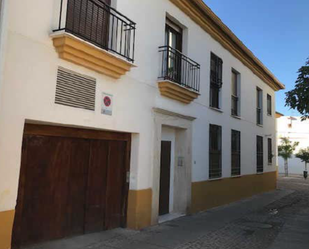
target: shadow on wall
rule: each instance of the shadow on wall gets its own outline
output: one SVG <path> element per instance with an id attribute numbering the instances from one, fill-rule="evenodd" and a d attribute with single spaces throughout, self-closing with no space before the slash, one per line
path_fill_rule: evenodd
<path id="1" fill-rule="evenodd" d="M 289 173 L 294 174 L 301 174 L 302 176 L 304 169 L 305 171 L 305 163 L 303 162 L 299 159 L 294 156 L 288 161 L 288 163 Z M 283 158 L 279 157 L 279 161 L 278 159 L 279 165 L 279 173 L 284 173 L 284 162 Z"/>

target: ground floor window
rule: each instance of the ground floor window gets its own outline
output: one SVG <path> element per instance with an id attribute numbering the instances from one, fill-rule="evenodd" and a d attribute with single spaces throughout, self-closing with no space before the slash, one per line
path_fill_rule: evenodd
<path id="1" fill-rule="evenodd" d="M 257 151 L 257 173 L 262 173 L 264 171 L 263 160 L 263 137 L 261 136 L 257 136 L 257 145 L 256 143 Z"/>
<path id="2" fill-rule="evenodd" d="M 231 145 L 231 172 L 232 176 L 236 176 L 241 174 L 241 162 L 240 158 L 241 154 L 241 140 L 240 142 L 241 135 L 240 131 L 232 130 Z"/>
<path id="3" fill-rule="evenodd" d="M 222 175 L 222 130 L 221 126 L 214 125 L 210 125 L 209 136 L 209 178 L 220 178 Z"/>
<path id="4" fill-rule="evenodd" d="M 273 157 L 272 150 L 272 139 L 270 138 L 268 138 L 268 164 L 272 164 Z"/>

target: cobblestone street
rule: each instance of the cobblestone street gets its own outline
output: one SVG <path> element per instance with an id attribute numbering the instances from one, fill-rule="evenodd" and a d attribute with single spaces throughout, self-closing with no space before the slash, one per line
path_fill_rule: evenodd
<path id="1" fill-rule="evenodd" d="M 268 193 L 260 195 L 222 207 L 210 210 L 206 212 L 191 216 L 184 217 L 149 228 L 139 231 L 131 231 L 119 229 L 98 234 L 93 234 L 31 247 L 31 249 L 116 249 L 122 248 L 125 249 L 133 248 L 150 249 L 198 249 L 202 248 L 221 249 L 229 249 L 236 248 L 249 249 L 305 248 L 309 248 L 309 180 L 306 181 L 300 177 L 294 176 L 286 178 L 279 177 L 278 190 Z"/>

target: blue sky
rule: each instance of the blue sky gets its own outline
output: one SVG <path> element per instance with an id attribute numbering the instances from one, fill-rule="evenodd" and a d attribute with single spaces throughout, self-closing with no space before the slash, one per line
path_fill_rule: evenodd
<path id="1" fill-rule="evenodd" d="M 284 92 L 293 88 L 297 77 L 297 72 L 300 67 L 304 65 L 306 60 L 309 56 L 309 0 L 212 0 L 203 0 L 238 37 L 274 74 L 282 83 L 286 85 L 286 90 L 276 93 L 276 110 L 286 115 L 299 115 L 297 111 L 285 107 L 285 96 Z"/>

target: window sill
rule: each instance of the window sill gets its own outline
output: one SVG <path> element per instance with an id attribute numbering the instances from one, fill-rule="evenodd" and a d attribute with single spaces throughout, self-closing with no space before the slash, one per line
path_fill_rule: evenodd
<path id="1" fill-rule="evenodd" d="M 273 166 L 273 163 L 268 163 L 268 166 Z"/>
<path id="2" fill-rule="evenodd" d="M 236 119 L 240 120 L 243 119 L 239 116 L 233 115 L 231 113 L 231 117 L 235 118 Z"/>
<path id="3" fill-rule="evenodd" d="M 255 174 L 259 175 L 263 175 L 265 173 L 263 172 L 258 172 Z"/>
<path id="4" fill-rule="evenodd" d="M 243 176 L 241 175 L 235 175 L 233 176 L 232 174 L 231 179 L 235 179 L 240 178 Z"/>
<path id="5" fill-rule="evenodd" d="M 263 128 L 263 125 L 261 124 L 256 124 L 257 126 Z"/>
<path id="6" fill-rule="evenodd" d="M 224 112 L 220 109 L 213 107 L 209 106 L 209 110 L 210 109 L 217 112 L 222 113 Z"/>
<path id="7" fill-rule="evenodd" d="M 208 182 L 209 181 L 219 181 L 223 180 L 222 176 L 221 178 L 209 178 Z"/>

